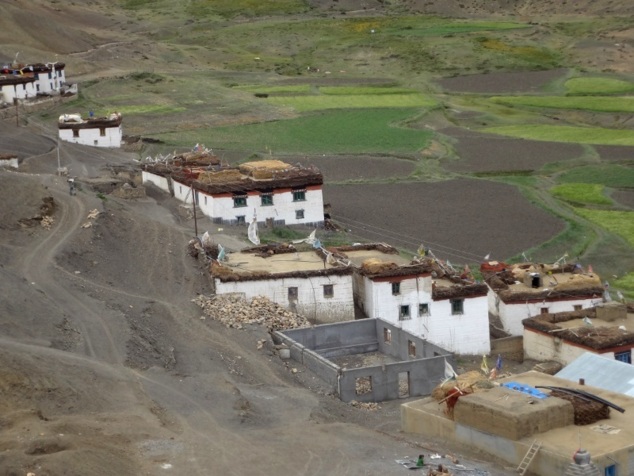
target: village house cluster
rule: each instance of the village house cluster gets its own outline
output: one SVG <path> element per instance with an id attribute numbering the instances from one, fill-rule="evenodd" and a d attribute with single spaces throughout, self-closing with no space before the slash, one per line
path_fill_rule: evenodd
<path id="1" fill-rule="evenodd" d="M 510 264 L 490 260 L 481 264 L 482 282 L 476 281 L 468 268 L 456 270 L 453 266 L 423 251 L 412 258 L 403 257 L 394 247 L 384 243 L 364 244 L 324 248 L 314 234 L 301 243 L 261 245 L 231 253 L 223 253 L 223 259 L 213 259 L 210 272 L 217 294 L 239 293 L 248 299 L 263 296 L 304 316 L 314 324 L 336 323 L 362 317 L 381 320 L 455 354 L 474 355 L 489 354 L 492 350 L 490 327 L 494 328 L 513 339 L 535 331 L 530 319 L 568 313 L 595 320 L 595 313 L 604 308 L 605 290 L 599 276 L 590 269 L 560 261 L 551 265 L 527 263 Z M 223 165 L 213 153 L 200 145 L 190 152 L 145 161 L 142 166 L 143 183 L 155 185 L 186 204 L 196 204 L 197 210 L 218 224 L 249 225 L 259 223 L 271 226 L 300 224 L 321 227 L 325 221 L 322 191 L 323 177 L 317 168 L 290 164 L 277 160 L 258 160 L 235 166 Z M 583 349 L 615 356 L 620 360 L 631 362 L 631 343 L 607 347 L 587 346 Z M 525 339 L 523 353 L 538 357 L 541 353 L 530 346 L 539 339 Z M 564 354 L 550 351 L 539 360 L 571 361 Z M 620 318 L 611 320 L 626 330 L 619 330 L 632 336 L 634 326 Z M 571 334 L 556 331 L 551 337 L 559 342 Z M 623 309 L 625 304 L 613 303 Z"/>

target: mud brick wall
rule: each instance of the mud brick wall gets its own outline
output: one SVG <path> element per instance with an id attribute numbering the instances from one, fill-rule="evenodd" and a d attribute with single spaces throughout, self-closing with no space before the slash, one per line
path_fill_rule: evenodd
<path id="1" fill-rule="evenodd" d="M 513 336 L 492 340 L 491 343 L 491 355 L 494 356 L 501 355 L 503 359 L 505 358 L 523 363 L 524 358 L 523 337 L 521 336 Z"/>

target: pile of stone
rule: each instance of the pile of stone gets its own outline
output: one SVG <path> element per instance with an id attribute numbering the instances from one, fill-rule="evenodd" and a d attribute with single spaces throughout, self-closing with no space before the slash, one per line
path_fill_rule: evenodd
<path id="1" fill-rule="evenodd" d="M 376 411 L 381 408 L 380 407 L 378 403 L 372 402 L 359 402 L 355 400 L 351 400 L 353 401 L 350 401 L 350 405 L 356 408 L 357 408 L 370 411 Z"/>
<path id="2" fill-rule="evenodd" d="M 265 325 L 269 331 L 306 327 L 310 325 L 307 319 L 272 302 L 264 296 L 255 297 L 250 302 L 241 295 L 228 294 L 226 295 L 206 296 L 200 295 L 191 300 L 203 309 L 203 319 L 207 317 L 219 321 L 229 328 L 241 329 L 248 324 L 256 324 Z"/>

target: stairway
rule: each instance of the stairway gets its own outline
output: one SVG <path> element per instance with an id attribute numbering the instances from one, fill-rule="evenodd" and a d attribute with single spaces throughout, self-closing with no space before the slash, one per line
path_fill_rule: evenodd
<path id="1" fill-rule="evenodd" d="M 523 459 L 517 468 L 517 472 L 522 476 L 524 476 L 526 473 L 530 464 L 536 455 L 539 450 L 541 446 L 541 442 L 534 440 L 532 444 L 525 455 Z"/>

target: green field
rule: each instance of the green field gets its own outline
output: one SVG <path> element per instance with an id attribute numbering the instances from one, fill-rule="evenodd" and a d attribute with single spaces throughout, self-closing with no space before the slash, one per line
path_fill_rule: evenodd
<path id="1" fill-rule="evenodd" d="M 600 184 L 572 183 L 568 183 L 554 186 L 550 191 L 552 195 L 563 200 L 579 204 L 600 205 L 613 205 L 612 201 L 604 195 L 604 186 Z"/>
<path id="2" fill-rule="evenodd" d="M 279 106 L 290 107 L 300 112 L 313 111 L 325 109 L 377 108 L 399 108 L 414 107 L 418 108 L 435 106 L 436 102 L 434 100 L 419 94 L 390 94 L 368 95 L 342 95 L 289 96 L 284 96 L 270 97 L 266 99 L 268 103 Z"/>
<path id="3" fill-rule="evenodd" d="M 582 78 L 572 78 L 565 82 L 565 87 L 569 95 L 599 95 L 620 94 L 634 92 L 634 83 L 618 79 L 606 77 L 586 77 Z"/>
<path id="4" fill-rule="evenodd" d="M 634 169 L 630 167 L 626 167 L 618 165 L 606 164 L 604 165 L 594 165 L 578 167 L 562 174 L 558 178 L 559 182 L 571 184 L 599 184 L 614 188 L 634 188 Z"/>
<path id="5" fill-rule="evenodd" d="M 425 147 L 432 136 L 432 132 L 427 130 L 415 130 L 399 125 L 414 116 L 416 112 L 410 108 L 400 109 L 388 109 L 337 110 L 311 114 L 295 119 L 283 120 L 237 126 L 190 130 L 162 134 L 161 138 L 171 144 L 181 146 L 190 146 L 195 143 L 213 144 L 213 148 L 247 150 L 256 152 L 324 154 L 347 153 L 413 153 Z"/>
<path id="6" fill-rule="evenodd" d="M 587 127 L 565 126 L 544 125 L 526 124 L 528 125 L 519 125 L 488 127 L 483 128 L 481 132 L 493 133 L 508 136 L 534 140 L 587 144 L 610 145 L 625 145 L 630 146 L 634 145 L 634 134 L 629 130 L 612 129 L 596 127 Z"/>
<path id="7" fill-rule="evenodd" d="M 490 100 L 496 103 L 512 106 L 525 106 L 552 109 L 573 109 L 594 111 L 601 112 L 634 112 L 634 97 L 625 96 L 621 97 L 603 97 L 581 96 L 570 97 L 554 96 L 503 96 L 499 97 L 492 97 Z"/>
<path id="8" fill-rule="evenodd" d="M 626 211 L 596 210 L 577 208 L 576 213 L 623 238 L 632 246 L 634 246 L 634 212 Z"/>

